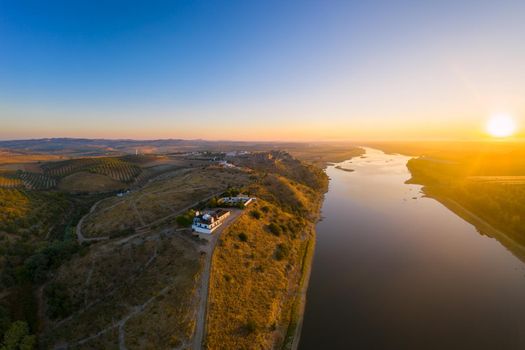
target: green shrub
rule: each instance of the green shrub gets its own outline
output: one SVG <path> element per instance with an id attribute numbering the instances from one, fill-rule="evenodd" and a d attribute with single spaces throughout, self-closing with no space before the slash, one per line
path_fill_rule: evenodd
<path id="1" fill-rule="evenodd" d="M 24 350 L 31 350 L 35 348 L 36 342 L 36 337 L 29 334 L 29 328 L 26 322 L 22 321 L 17 321 L 12 323 L 9 328 L 5 333 L 3 339 L 3 344 L 0 349 L 5 350 L 17 349 Z"/>
<path id="2" fill-rule="evenodd" d="M 277 236 L 280 236 L 282 234 L 282 230 L 280 226 L 275 223 L 271 222 L 268 226 L 269 231 L 273 234 Z"/>
<path id="3" fill-rule="evenodd" d="M 177 224 L 183 227 L 188 227 L 192 225 L 193 219 L 195 215 L 195 211 L 191 210 L 190 210 L 185 213 L 176 217 L 176 220 Z"/>
<path id="4" fill-rule="evenodd" d="M 257 329 L 257 324 L 253 319 L 249 319 L 246 324 L 245 326 L 245 330 L 250 334 L 255 332 Z"/>
<path id="5" fill-rule="evenodd" d="M 285 258 L 289 255 L 289 248 L 283 244 L 278 244 L 275 251 L 275 259 L 279 261 Z"/>
<path id="6" fill-rule="evenodd" d="M 238 234 L 238 238 L 243 242 L 247 242 L 248 240 L 248 235 L 247 237 L 246 233 L 242 232 Z"/>
<path id="7" fill-rule="evenodd" d="M 218 199 L 216 197 L 212 197 L 214 198 L 211 198 L 208 202 L 207 206 L 211 208 L 214 208 L 218 206 Z"/>
<path id="8" fill-rule="evenodd" d="M 69 295 L 66 290 L 65 286 L 57 282 L 55 282 L 48 285 L 45 291 L 46 296 L 48 301 L 48 308 L 47 312 L 49 317 L 52 319 L 62 319 L 70 315 L 73 311 L 73 304 Z"/>
<path id="9" fill-rule="evenodd" d="M 261 212 L 255 209 L 250 212 L 250 213 L 253 218 L 257 219 L 257 220 L 261 218 L 262 216 Z"/>

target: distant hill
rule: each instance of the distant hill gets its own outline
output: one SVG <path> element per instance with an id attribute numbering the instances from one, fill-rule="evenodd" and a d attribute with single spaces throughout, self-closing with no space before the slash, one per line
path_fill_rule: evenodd
<path id="1" fill-rule="evenodd" d="M 160 153 L 183 152 L 209 150 L 212 151 L 226 151 L 243 149 L 250 150 L 264 150 L 275 149 L 282 145 L 287 146 L 294 147 L 297 143 L 288 143 L 225 141 L 189 140 L 175 139 L 143 140 L 121 139 L 92 139 L 70 138 L 46 138 L 44 139 L 14 140 L 4 141 L 0 141 L 0 150 L 4 149 L 13 152 L 33 154 L 35 153 L 56 154 L 71 156 L 91 156 L 118 155 L 135 153 L 136 149 L 139 153 Z"/>

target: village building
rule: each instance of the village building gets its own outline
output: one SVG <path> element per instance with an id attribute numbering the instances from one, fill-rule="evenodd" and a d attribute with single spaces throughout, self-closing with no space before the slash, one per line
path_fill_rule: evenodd
<path id="1" fill-rule="evenodd" d="M 220 226 L 229 215 L 230 217 L 230 211 L 222 209 L 218 209 L 214 211 L 196 212 L 194 219 L 193 218 L 192 230 L 197 233 L 210 234 Z"/>
<path id="2" fill-rule="evenodd" d="M 230 151 L 225 154 L 226 157 L 233 157 L 247 155 L 251 153 L 247 151 Z"/>
<path id="3" fill-rule="evenodd" d="M 225 168 L 236 168 L 236 166 L 235 165 L 224 160 L 220 161 L 219 160 L 219 165 Z"/>
<path id="4" fill-rule="evenodd" d="M 242 204 L 245 206 L 247 206 L 252 203 L 257 199 L 253 197 L 244 196 L 240 195 L 241 196 L 229 197 L 223 197 L 218 200 L 219 205 L 236 206 Z"/>

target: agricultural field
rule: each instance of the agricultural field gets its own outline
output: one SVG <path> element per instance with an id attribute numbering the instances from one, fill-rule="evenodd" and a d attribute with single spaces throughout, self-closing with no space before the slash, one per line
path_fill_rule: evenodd
<path id="1" fill-rule="evenodd" d="M 80 171 L 67 176 L 61 179 L 58 186 L 58 189 L 63 191 L 75 193 L 84 192 L 96 193 L 97 192 L 109 192 L 121 190 L 126 188 L 126 184 L 104 175 L 82 171 Z"/>
<path id="2" fill-rule="evenodd" d="M 48 190 L 56 188 L 68 192 L 109 192 L 131 187 L 141 187 L 153 178 L 163 173 L 188 166 L 188 162 L 182 159 L 176 159 L 166 156 L 146 155 L 141 156 L 106 157 L 102 158 L 84 158 L 53 162 L 47 162 L 42 164 L 32 163 L 15 164 L 15 163 L 4 165 L 0 171 L 0 188 L 12 188 L 23 187 L 29 190 Z"/>
<path id="3" fill-rule="evenodd" d="M 27 172 L 19 172 L 18 174 L 19 178 L 23 181 L 24 186 L 28 189 L 33 190 L 31 189 L 38 190 L 45 190 L 53 188 L 56 186 L 56 180 L 49 176 L 43 174 Z"/>
<path id="4" fill-rule="evenodd" d="M 202 162 L 183 159 L 185 158 L 161 156 L 153 157 L 150 156 L 140 163 L 143 171 L 135 179 L 132 186 L 134 188 L 139 188 L 147 184 L 148 182 L 157 177 L 180 169 L 197 167 L 209 165 L 209 162 Z"/>
<path id="5" fill-rule="evenodd" d="M 109 158 L 83 158 L 70 160 L 59 162 L 48 163 L 43 166 L 45 174 L 54 177 L 64 177 L 79 171 L 86 171 L 95 173 L 105 175 L 115 180 L 123 182 L 130 182 L 140 174 L 141 170 L 139 166 L 116 158 Z"/>
<path id="6" fill-rule="evenodd" d="M 38 162 L 47 161 L 58 160 L 62 158 L 61 156 L 47 154 L 33 153 L 28 153 L 5 150 L 0 149 L 0 165 L 12 164 L 21 163 L 34 163 Z"/>
<path id="7" fill-rule="evenodd" d="M 84 237 L 95 237 L 114 236 L 123 233 L 129 233 L 139 228 L 149 227 L 160 221 L 174 217 L 190 207 L 198 203 L 222 192 L 231 186 L 239 186 L 245 184 L 249 181 L 249 175 L 242 171 L 234 169 L 226 169 L 215 167 L 183 169 L 161 175 L 141 189 L 120 198 L 114 197 L 99 204 L 94 212 L 84 220 L 81 228 Z"/>
<path id="8" fill-rule="evenodd" d="M 16 176 L 16 173 L 10 172 L 0 172 L 0 188 L 13 188 L 20 187 L 24 185 L 22 180 Z"/>
<path id="9" fill-rule="evenodd" d="M 43 174 L 39 173 L 35 173 L 22 171 L 18 170 L 19 171 L 8 171 L 0 172 L 0 188 L 8 188 L 23 187 L 29 190 L 45 190 L 50 189 L 56 186 L 56 180 L 53 178 Z"/>
<path id="10" fill-rule="evenodd" d="M 141 170 L 138 166 L 116 159 L 109 158 L 101 161 L 95 166 L 89 169 L 91 172 L 104 175 L 121 182 L 131 182 L 134 178 L 140 174 Z"/>
<path id="11" fill-rule="evenodd" d="M 55 162 L 50 162 L 46 163 L 41 166 L 45 174 L 54 177 L 63 177 L 73 173 L 97 165 L 97 158 L 81 158 L 77 159 Z"/>

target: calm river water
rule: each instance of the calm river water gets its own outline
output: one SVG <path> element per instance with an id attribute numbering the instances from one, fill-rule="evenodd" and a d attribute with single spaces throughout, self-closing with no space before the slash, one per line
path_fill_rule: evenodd
<path id="1" fill-rule="evenodd" d="M 525 349 L 525 265 L 494 239 L 480 235 L 473 226 L 461 219 L 438 202 L 420 195 L 420 186 L 403 184 L 410 176 L 405 165 L 409 157 L 385 154 L 377 150 L 367 149 L 366 158 L 356 158 L 339 164 L 356 172 L 346 172 L 331 166 L 326 170 L 331 180 L 322 211 L 323 219 L 317 226 L 317 244 L 308 293 L 300 346 L 300 350 L 317 349 Z"/>

